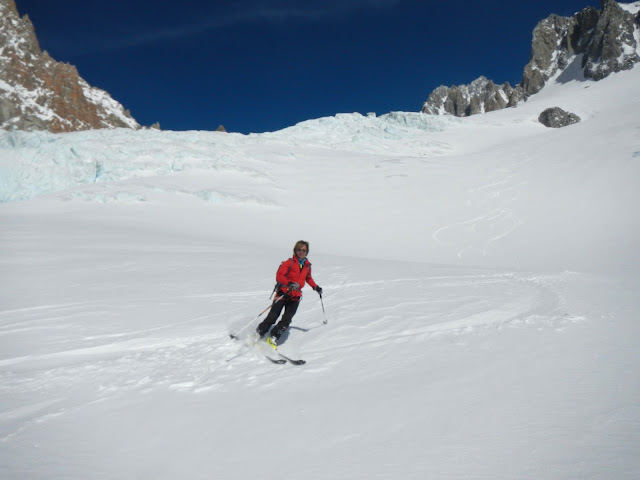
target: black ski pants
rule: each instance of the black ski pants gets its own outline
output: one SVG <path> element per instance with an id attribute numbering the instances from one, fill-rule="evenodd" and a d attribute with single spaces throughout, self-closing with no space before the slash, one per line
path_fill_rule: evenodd
<path id="1" fill-rule="evenodd" d="M 276 339 L 280 338 L 290 325 L 299 305 L 299 301 L 284 297 L 273 304 L 266 318 L 258 326 L 256 330 L 260 336 L 264 336 L 276 322 L 282 311 L 284 308 L 284 313 L 281 319 L 273 329 L 271 333 Z"/>

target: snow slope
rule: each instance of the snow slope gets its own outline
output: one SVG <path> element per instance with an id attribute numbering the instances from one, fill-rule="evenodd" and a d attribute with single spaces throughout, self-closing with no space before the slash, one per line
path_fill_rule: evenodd
<path id="1" fill-rule="evenodd" d="M 377 118 L 351 114 L 308 121 L 278 132 L 248 136 L 210 132 L 100 131 L 57 135 L 15 132 L 0 134 L 0 280 L 0 478 L 17 479 L 210 479 L 346 479 L 375 478 L 634 479 L 640 477 L 639 334 L 638 180 L 640 171 L 640 68 L 595 83 L 562 79 L 515 109 L 461 119 L 398 112 Z M 271 365 L 257 347 L 227 362 L 245 347 L 228 339 L 228 332 L 255 325 L 255 316 L 268 305 L 276 268 L 300 237 L 310 241 L 315 280 L 324 288 L 325 313 L 314 291 L 308 291 L 281 349 L 289 355 L 307 360 L 306 366 Z M 536 121 L 540 111 L 554 105 L 578 114 L 584 121 L 561 130 L 546 129 Z"/>

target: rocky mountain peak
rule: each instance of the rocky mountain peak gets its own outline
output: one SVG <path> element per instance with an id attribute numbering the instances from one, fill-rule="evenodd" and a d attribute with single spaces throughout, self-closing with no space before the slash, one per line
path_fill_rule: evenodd
<path id="1" fill-rule="evenodd" d="M 602 8 L 601 13 L 595 26 L 591 40 L 585 47 L 584 51 L 575 50 L 579 53 L 584 53 L 583 64 L 585 77 L 597 80 L 607 77 L 611 73 L 631 69 L 640 59 L 637 50 L 638 46 L 635 36 L 635 22 L 636 18 L 633 13 L 623 8 L 613 0 L 601 0 Z"/>
<path id="2" fill-rule="evenodd" d="M 140 127 L 127 110 L 106 92 L 91 86 L 79 76 L 77 69 L 72 65 L 58 62 L 51 58 L 48 53 L 41 50 L 34 28 L 28 16 L 20 17 L 14 0 L 0 0 L 0 128 L 7 129 L 15 128 L 25 130 L 48 130 L 54 132 L 63 132 L 92 129 L 123 127 L 136 129 Z"/>
<path id="3" fill-rule="evenodd" d="M 467 85 L 447 87 L 441 86 L 433 91 L 423 106 L 422 112 L 432 114 L 446 114 L 465 116 L 515 105 L 540 91 L 549 79 L 558 76 L 558 81 L 567 81 L 576 71 L 585 79 L 600 80 L 615 72 L 631 69 L 640 60 L 638 40 L 640 36 L 640 2 L 629 4 L 620 4 L 614 0 L 601 0 L 601 10 L 588 7 L 571 17 L 552 15 L 539 22 L 532 33 L 532 48 L 529 63 L 525 66 L 521 82 L 513 88 L 508 84 L 496 85 L 482 77 Z"/>

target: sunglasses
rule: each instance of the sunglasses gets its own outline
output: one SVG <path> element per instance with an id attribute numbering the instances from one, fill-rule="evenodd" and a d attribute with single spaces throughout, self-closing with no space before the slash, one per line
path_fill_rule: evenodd
<path id="1" fill-rule="evenodd" d="M 296 250 L 295 248 L 296 252 L 308 252 L 308 250 L 303 248 L 296 248 Z"/>

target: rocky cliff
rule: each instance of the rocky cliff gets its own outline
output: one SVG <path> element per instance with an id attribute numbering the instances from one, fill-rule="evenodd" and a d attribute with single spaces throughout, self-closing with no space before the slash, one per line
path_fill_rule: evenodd
<path id="1" fill-rule="evenodd" d="M 47 130 L 53 132 L 63 132 L 93 129 L 123 127 L 135 129 L 141 127 L 123 106 L 111 98 L 107 92 L 91 86 L 79 76 L 78 72 L 74 66 L 56 61 L 46 52 L 41 51 L 32 23 L 27 16 L 20 18 L 14 0 L 0 0 L 0 128 L 7 129 L 17 128 L 23 130 Z"/>
<path id="2" fill-rule="evenodd" d="M 513 88 L 508 83 L 497 85 L 482 76 L 468 85 L 447 87 L 442 85 L 433 91 L 423 106 L 422 112 L 432 114 L 449 114 L 459 116 L 466 116 L 513 106 L 540 91 L 549 79 L 569 70 L 569 66 L 575 67 L 570 70 L 588 79 L 600 80 L 612 73 L 631 68 L 640 61 L 639 51 L 640 29 L 640 2 L 629 4 L 620 4 L 613 0 L 601 0 L 601 10 L 588 7 L 571 17 L 552 15 L 538 23 L 533 32 L 531 53 L 529 63 L 525 66 L 521 82 Z"/>

